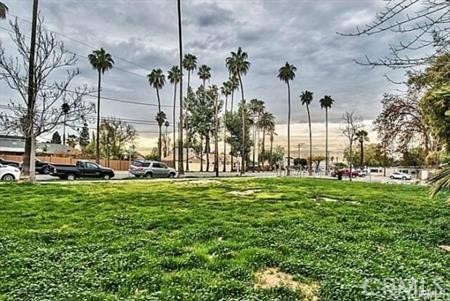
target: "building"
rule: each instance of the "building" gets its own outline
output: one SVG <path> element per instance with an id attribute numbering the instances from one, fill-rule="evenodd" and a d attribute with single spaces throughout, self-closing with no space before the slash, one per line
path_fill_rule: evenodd
<path id="1" fill-rule="evenodd" d="M 20 156 L 24 154 L 25 142 L 25 138 L 21 136 L 0 135 L 0 155 L 11 155 Z M 36 153 L 44 155 L 59 155 L 64 156 L 69 155 L 73 153 L 72 149 L 68 146 L 60 144 L 55 144 L 43 142 L 37 142 L 36 147 Z"/>

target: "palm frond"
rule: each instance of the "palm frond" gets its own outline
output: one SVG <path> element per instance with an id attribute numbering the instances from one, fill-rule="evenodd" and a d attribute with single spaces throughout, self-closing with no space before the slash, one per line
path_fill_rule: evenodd
<path id="1" fill-rule="evenodd" d="M 445 189 L 450 189 L 450 165 L 447 165 L 430 179 L 429 181 L 430 185 L 431 183 L 430 196 L 433 197 L 439 192 Z"/>

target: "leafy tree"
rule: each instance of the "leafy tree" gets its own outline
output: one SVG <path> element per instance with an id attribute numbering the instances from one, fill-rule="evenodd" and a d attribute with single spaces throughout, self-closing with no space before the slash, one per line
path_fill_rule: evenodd
<path id="1" fill-rule="evenodd" d="M 364 142 L 365 142 L 369 141 L 368 134 L 369 133 L 365 130 L 361 129 L 362 130 L 358 130 L 355 135 L 357 136 L 355 138 L 358 143 L 359 143 L 360 147 L 360 159 L 359 166 L 362 168 L 364 165 Z"/>
<path id="2" fill-rule="evenodd" d="M 182 76 L 180 68 L 177 66 L 172 66 L 172 67 L 168 72 L 168 79 L 170 83 L 174 85 L 174 89 L 173 110 L 173 118 L 172 120 L 173 134 L 173 165 L 175 169 L 176 159 L 176 153 L 175 155 L 176 149 L 176 99 L 177 85 L 178 85 L 180 81 Z"/>
<path id="3" fill-rule="evenodd" d="M 89 53 L 88 59 L 93 68 L 98 71 L 98 77 L 97 100 L 97 127 L 96 158 L 96 162 L 99 163 L 100 159 L 99 131 L 100 129 L 100 115 L 101 109 L 100 111 L 101 86 L 102 74 L 109 70 L 113 68 L 114 62 L 112 58 L 111 54 L 107 53 L 102 47 L 98 50 L 94 50 L 90 55 Z"/>
<path id="4" fill-rule="evenodd" d="M 325 109 L 326 132 L 325 157 L 326 155 L 326 165 L 325 169 L 328 174 L 329 165 L 329 161 L 328 142 L 328 110 L 330 109 L 334 102 L 334 99 L 331 98 L 331 96 L 325 96 L 321 99 L 320 100 L 320 105 L 322 109 Z"/>
<path id="5" fill-rule="evenodd" d="M 242 80 L 242 76 L 246 75 L 250 67 L 250 62 L 248 62 L 248 55 L 240 46 L 236 52 L 231 52 L 231 56 L 226 59 L 226 65 L 231 75 L 237 77 L 239 82 L 241 93 L 241 107 L 245 107 L 245 100 Z M 247 155 L 245 146 L 247 145 L 245 139 L 247 138 L 245 125 L 247 124 L 246 119 L 245 110 L 240 110 L 242 114 L 241 119 L 242 127 L 242 131 L 241 138 L 244 140 L 240 143 L 242 148 L 241 151 L 242 156 L 241 165 L 241 174 L 245 173 L 245 167 Z"/>
<path id="6" fill-rule="evenodd" d="M 320 163 L 326 159 L 326 157 L 321 155 L 316 155 L 318 156 L 313 156 L 313 157 L 308 159 L 308 161 L 309 161 L 315 164 L 315 169 L 317 173 L 318 169 L 319 171 Z"/>
<path id="7" fill-rule="evenodd" d="M 287 119 L 288 125 L 287 127 L 288 131 L 287 135 L 288 137 L 288 152 L 287 157 L 288 155 L 287 170 L 287 175 L 291 174 L 290 173 L 290 129 L 291 109 L 290 88 L 289 80 L 290 81 L 292 81 L 295 77 L 295 73 L 297 69 L 294 65 L 290 65 L 287 61 L 285 65 L 279 69 L 278 78 L 286 83 L 288 92 L 288 121 Z"/>
<path id="8" fill-rule="evenodd" d="M 86 123 L 84 123 L 80 133 L 79 140 L 79 144 L 81 148 L 81 149 L 83 152 L 90 143 L 89 130 L 88 124 Z"/>
<path id="9" fill-rule="evenodd" d="M 300 96 L 301 103 L 302 105 L 306 105 L 308 117 L 309 131 L 309 142 L 310 153 L 309 157 L 311 158 L 313 157 L 312 152 L 312 137 L 311 120 L 309 107 L 313 99 L 313 93 L 307 90 L 303 92 L 302 92 Z M 309 162 L 309 174 L 312 175 L 312 163 L 310 159 Z"/>
<path id="10" fill-rule="evenodd" d="M 70 134 L 71 135 L 68 135 L 67 140 L 67 144 L 71 149 L 75 148 L 78 142 L 78 137 L 76 135 Z"/>
<path id="11" fill-rule="evenodd" d="M 279 146 L 276 146 L 271 155 L 271 160 L 274 164 L 277 162 L 283 161 L 285 154 L 285 149 L 282 147 L 278 145 Z"/>
<path id="12" fill-rule="evenodd" d="M 187 95 L 187 99 L 189 96 L 189 92 L 191 88 L 190 84 L 190 80 L 191 72 L 197 68 L 197 57 L 194 55 L 190 54 L 186 54 L 183 59 L 182 63 L 184 70 L 185 68 L 188 72 L 188 76 Z M 183 122 L 184 125 L 186 130 L 186 139 L 185 143 L 186 151 L 186 171 L 189 171 L 189 150 L 190 142 L 193 138 L 193 134 L 187 126 L 188 123 L 187 118 L 189 117 L 185 116 L 185 120 Z M 185 111 L 186 109 L 187 111 L 188 104 L 186 102 L 185 104 Z M 186 115 L 189 113 L 186 111 Z"/>
<path id="13" fill-rule="evenodd" d="M 55 131 L 52 136 L 50 143 L 55 144 L 60 144 L 62 143 L 61 138 L 61 137 L 58 131 Z"/>
<path id="14" fill-rule="evenodd" d="M 160 69 L 153 69 L 151 73 L 147 75 L 147 78 L 150 85 L 152 87 L 156 90 L 158 105 L 158 112 L 156 117 L 156 121 L 158 122 L 159 133 L 158 140 L 158 148 L 159 160 L 161 160 L 162 154 L 162 125 L 163 125 L 166 118 L 166 114 L 161 111 L 161 105 L 159 91 L 164 87 L 165 83 L 165 76 L 162 70 Z"/>
<path id="15" fill-rule="evenodd" d="M 302 158 L 295 158 L 294 161 L 294 166 L 299 167 L 303 168 L 302 169 L 308 165 L 308 161 L 306 159 Z"/>
<path id="16" fill-rule="evenodd" d="M 257 119 L 252 122 L 253 130 L 253 149 L 252 164 L 252 168 L 253 172 L 255 171 L 256 147 L 257 146 L 256 139 L 256 132 L 257 128 L 259 132 L 258 121 L 262 113 L 264 112 L 265 108 L 264 101 L 256 99 L 252 99 L 249 104 L 249 108 L 252 114 L 252 117 Z"/>
<path id="17" fill-rule="evenodd" d="M 62 111 L 64 117 L 63 118 L 63 145 L 66 145 L 66 125 L 67 115 L 68 115 L 70 111 L 70 107 L 69 104 L 65 103 L 63 103 L 61 107 L 61 111 Z"/>
<path id="18" fill-rule="evenodd" d="M 119 119 L 113 118 L 109 118 L 103 120 L 100 127 L 100 143 L 102 154 L 108 159 L 121 159 L 125 153 L 127 153 L 128 146 L 133 145 L 135 140 L 137 137 L 137 133 L 133 126 Z"/>
<path id="19" fill-rule="evenodd" d="M 238 111 L 232 113 L 228 111 L 225 121 L 226 126 L 229 133 L 229 137 L 227 137 L 227 142 L 230 144 L 231 148 L 230 152 L 232 156 L 239 156 L 240 154 L 244 154 L 244 160 L 249 161 L 248 155 L 250 152 L 251 147 L 250 130 L 250 126 L 252 121 L 250 112 L 247 105 L 244 107 L 240 104 Z M 242 129 L 242 125 L 241 120 L 243 114 L 245 117 L 245 124 L 246 122 L 245 132 L 245 136 L 244 140 L 241 136 L 243 135 Z M 246 145 L 242 145 L 243 141 L 245 141 Z M 244 152 L 241 150 L 244 149 Z"/>
<path id="20" fill-rule="evenodd" d="M 4 19 L 6 18 L 6 14 L 8 11 L 8 7 L 2 2 L 0 2 L 0 19 Z"/>

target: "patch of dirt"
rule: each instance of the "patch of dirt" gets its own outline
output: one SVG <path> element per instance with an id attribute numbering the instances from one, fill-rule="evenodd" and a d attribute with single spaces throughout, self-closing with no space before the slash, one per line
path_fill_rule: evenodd
<path id="1" fill-rule="evenodd" d="M 221 184 L 221 182 L 217 180 L 187 180 L 185 181 L 174 181 L 173 184 L 182 185 L 206 185 L 217 184 Z"/>
<path id="2" fill-rule="evenodd" d="M 230 195 L 237 196 L 247 196 L 252 195 L 261 191 L 262 190 L 257 189 L 255 190 L 249 189 L 251 190 L 239 191 L 233 191 L 229 192 Z"/>
<path id="3" fill-rule="evenodd" d="M 318 282 L 302 283 L 294 280 L 292 275 L 281 271 L 277 268 L 269 268 L 265 270 L 256 273 L 256 281 L 255 288 L 262 289 L 269 289 L 279 287 L 286 287 L 293 290 L 300 291 L 304 296 L 304 300 L 309 301 L 318 301 L 319 286 Z"/>
<path id="4" fill-rule="evenodd" d="M 447 252 L 450 252 L 450 245 L 439 245 L 439 248 Z"/>

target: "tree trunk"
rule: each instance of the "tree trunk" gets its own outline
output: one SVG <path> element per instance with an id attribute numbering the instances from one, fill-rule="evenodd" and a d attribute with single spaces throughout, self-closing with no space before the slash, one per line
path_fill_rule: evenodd
<path id="1" fill-rule="evenodd" d="M 310 149 L 309 167 L 309 175 L 312 175 L 312 135 L 311 122 L 309 106 L 307 105 L 308 120 L 309 126 L 309 131 Z"/>
<path id="2" fill-rule="evenodd" d="M 349 160 L 349 178 L 351 182 L 352 180 L 352 160 L 353 160 L 352 156 L 353 154 L 352 143 L 350 143 L 349 152 L 350 153 L 349 156 L 350 157 Z"/>
<path id="3" fill-rule="evenodd" d="M 223 120 L 224 124 L 224 134 L 223 132 L 224 137 L 223 139 L 224 145 L 224 149 L 223 168 L 223 172 L 226 172 L 227 155 L 226 148 L 226 122 L 228 99 L 228 95 L 226 95 L 225 104 L 224 116 Z"/>
<path id="4" fill-rule="evenodd" d="M 266 133 L 265 132 L 265 128 L 263 128 L 262 138 L 261 147 L 261 154 L 264 154 L 265 157 L 265 137 Z M 262 161 L 262 165 L 264 166 L 264 162 L 265 163 L 263 159 Z"/>
<path id="5" fill-rule="evenodd" d="M 96 161 L 99 165 L 100 161 L 100 139 L 99 141 L 100 134 L 99 136 L 100 128 L 100 105 L 101 85 L 101 72 L 102 71 L 98 70 L 98 88 L 97 111 L 97 121 L 96 140 Z"/>
<path id="6" fill-rule="evenodd" d="M 364 143 L 362 140 L 360 143 L 360 165 L 361 169 L 363 168 L 364 164 Z"/>
<path id="7" fill-rule="evenodd" d="M 203 172 L 203 135 L 200 135 L 200 172 Z"/>
<path id="8" fill-rule="evenodd" d="M 66 143 L 66 114 L 64 114 L 63 127 L 63 144 L 65 147 Z"/>
<path id="9" fill-rule="evenodd" d="M 159 134 L 158 137 L 158 155 L 160 162 L 162 158 L 162 125 L 160 121 L 158 121 Z M 157 92 L 158 108 L 158 113 L 161 113 L 160 98 L 159 94 L 159 90 L 157 87 L 156 92 Z"/>
<path id="10" fill-rule="evenodd" d="M 255 172 L 255 168 L 256 152 L 256 124 L 253 124 L 253 144 L 252 161 L 253 166 L 252 167 L 252 171 L 253 173 Z"/>
<path id="11" fill-rule="evenodd" d="M 234 89 L 231 93 L 231 106 L 230 111 L 232 117 L 233 114 L 234 97 Z M 231 156 L 230 161 L 231 171 L 233 171 L 234 163 L 234 156 L 232 153 Z"/>
<path id="12" fill-rule="evenodd" d="M 245 121 L 246 114 L 245 101 L 242 80 L 240 73 L 238 73 L 238 76 L 241 89 L 241 94 L 242 114 L 242 131 L 241 152 L 241 175 L 245 173 L 246 159 L 246 149 L 245 145 L 246 141 L 245 136 L 246 131 L 245 129 L 246 119 Z"/>
<path id="13" fill-rule="evenodd" d="M 174 88 L 174 92 L 173 111 L 173 136 L 172 134 L 173 140 L 173 160 L 172 158 L 173 163 L 173 167 L 176 168 L 176 157 L 175 153 L 176 149 L 176 111 L 176 97 L 177 85 L 175 82 Z"/>
<path id="14" fill-rule="evenodd" d="M 214 165 L 215 167 L 215 173 L 216 177 L 219 177 L 219 161 L 218 142 L 218 132 L 219 128 L 218 117 L 218 110 L 217 97 L 215 97 L 215 129 L 214 136 L 215 150 L 215 157 L 214 155 L 215 161 Z"/>
<path id="15" fill-rule="evenodd" d="M 287 128 L 288 142 L 288 149 L 287 168 L 287 176 L 291 175 L 290 174 L 290 134 L 290 128 L 291 110 L 290 92 L 290 88 L 289 81 L 286 81 L 288 89 L 288 124 Z"/>
<path id="16" fill-rule="evenodd" d="M 325 149 L 326 155 L 325 153 L 326 160 L 325 164 L 326 162 L 325 171 L 328 176 L 329 165 L 329 161 L 328 144 L 328 109 L 326 106 L 325 110 L 326 114 L 326 145 Z"/>
<path id="17" fill-rule="evenodd" d="M 210 159 L 209 155 L 210 151 L 210 139 L 209 132 L 205 137 L 205 144 L 206 162 L 206 172 L 209 172 L 210 162 L 209 158 Z"/>
<path id="18" fill-rule="evenodd" d="M 188 132 L 187 123 L 185 123 L 186 129 L 186 170 L 188 173 L 189 169 L 189 143 Z M 190 71 L 188 71 L 188 86 L 187 88 L 189 92 L 190 84 Z"/>
<path id="19" fill-rule="evenodd" d="M 183 80 L 182 69 L 183 71 L 182 62 L 183 57 L 182 38 L 182 33 L 181 10 L 181 0 L 177 0 L 178 18 L 178 24 L 179 46 L 179 68 L 181 72 L 180 77 L 180 91 L 179 95 L 180 99 L 179 103 L 180 105 L 180 112 L 179 136 L 178 153 L 179 151 L 178 160 L 178 169 L 179 175 L 184 175 L 183 160 Z"/>
<path id="20" fill-rule="evenodd" d="M 269 157 L 269 161 L 270 169 L 272 172 L 273 168 L 272 156 L 273 150 L 273 132 L 271 132 L 270 144 Z"/>

